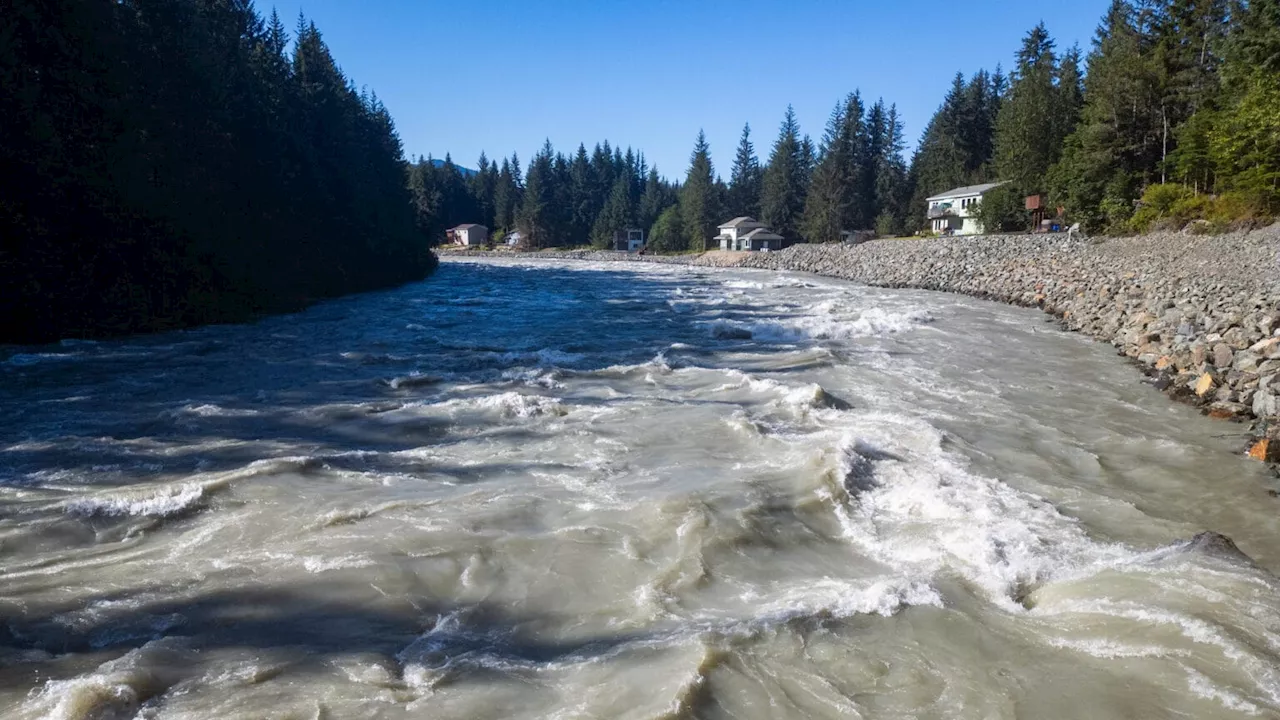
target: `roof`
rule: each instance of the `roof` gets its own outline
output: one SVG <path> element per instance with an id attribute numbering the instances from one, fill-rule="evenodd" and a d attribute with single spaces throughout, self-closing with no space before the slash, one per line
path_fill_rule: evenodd
<path id="1" fill-rule="evenodd" d="M 926 198 L 926 201 L 930 201 L 947 199 L 977 195 L 980 195 L 1000 185 L 1005 184 L 1002 182 L 995 182 L 975 185 L 958 187 L 943 193 Z"/>
<path id="2" fill-rule="evenodd" d="M 730 229 L 739 228 L 745 225 L 749 225 L 755 227 L 763 227 L 764 224 L 748 216 L 742 216 L 733 219 L 724 224 L 720 225 L 717 229 Z"/>
<path id="3" fill-rule="evenodd" d="M 477 228 L 487 229 L 485 226 L 473 223 L 464 223 L 466 224 L 461 224 L 452 229 L 457 230 L 467 230 Z"/>
<path id="4" fill-rule="evenodd" d="M 766 228 L 762 227 L 751 231 L 744 236 L 744 239 L 753 240 L 783 240 L 782 236 L 777 234 Z"/>

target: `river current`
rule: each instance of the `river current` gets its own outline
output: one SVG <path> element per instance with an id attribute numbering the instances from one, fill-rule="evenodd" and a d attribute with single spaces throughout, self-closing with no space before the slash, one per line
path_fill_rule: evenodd
<path id="1" fill-rule="evenodd" d="M 1239 427 L 1210 421 L 1146 386 L 1111 348 L 1062 332 L 1037 312 L 936 293 L 874 289 L 811 276 L 652 265 L 450 260 L 426 283 L 321 304 L 296 315 L 140 338 L 0 351 L 0 718 L 626 718 L 1223 718 L 1280 716 L 1280 503 L 1267 470 L 1239 456 Z M 1202 535 L 1205 529 L 1229 535 L 1238 547 Z"/>

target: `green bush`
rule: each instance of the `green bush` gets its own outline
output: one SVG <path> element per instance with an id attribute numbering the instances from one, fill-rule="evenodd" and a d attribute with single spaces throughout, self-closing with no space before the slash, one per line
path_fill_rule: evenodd
<path id="1" fill-rule="evenodd" d="M 1189 201 L 1195 195 L 1189 188 L 1175 184 L 1155 184 L 1147 187 L 1143 194 L 1138 207 L 1128 222 L 1130 230 L 1137 232 L 1145 232 L 1161 229 L 1178 229 L 1170 227 L 1178 222 L 1173 212 L 1176 205 Z"/>
<path id="2" fill-rule="evenodd" d="M 1223 193 L 1215 199 L 1205 216 L 1220 231 L 1256 226 L 1268 222 L 1277 215 L 1277 200 L 1266 193 L 1241 191 Z"/>
<path id="3" fill-rule="evenodd" d="M 1207 218 L 1214 205 L 1214 201 L 1207 195 L 1198 194 L 1180 199 L 1174 202 L 1169 211 L 1170 216 L 1180 224 L 1185 225 L 1194 220 Z"/>
<path id="4" fill-rule="evenodd" d="M 1025 231 L 1030 225 L 1030 214 L 1025 210 L 1024 193 L 1009 184 L 1005 184 L 988 191 L 983 197 L 977 213 L 986 233 L 998 232 Z"/>
<path id="5" fill-rule="evenodd" d="M 1275 202 L 1268 194 L 1254 191 L 1237 191 L 1225 193 L 1216 197 L 1195 193 L 1182 185 L 1162 184 L 1148 187 L 1137 210 L 1125 224 L 1127 230 L 1134 232 L 1149 232 L 1181 229 L 1192 223 L 1197 223 L 1191 231 L 1197 234 L 1219 233 L 1237 229 L 1246 229 L 1269 222 L 1276 214 L 1277 208 Z"/>

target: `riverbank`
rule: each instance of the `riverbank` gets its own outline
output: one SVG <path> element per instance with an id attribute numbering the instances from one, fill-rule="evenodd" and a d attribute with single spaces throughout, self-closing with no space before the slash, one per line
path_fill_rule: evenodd
<path id="1" fill-rule="evenodd" d="M 1070 239 L 1060 235 L 876 240 L 852 247 L 837 245 L 798 245 L 776 253 L 706 253 L 701 255 L 655 256 L 583 251 L 524 254 L 517 257 L 634 261 L 808 272 L 881 287 L 912 288 L 958 293 L 1024 306 L 1038 307 L 1060 319 L 1064 327 L 1112 344 L 1145 372 L 1155 386 L 1177 398 L 1194 403 L 1216 418 L 1249 424 L 1250 453 L 1259 459 L 1280 460 L 1280 224 L 1257 230 L 1208 237 L 1165 232 L 1132 238 Z"/>

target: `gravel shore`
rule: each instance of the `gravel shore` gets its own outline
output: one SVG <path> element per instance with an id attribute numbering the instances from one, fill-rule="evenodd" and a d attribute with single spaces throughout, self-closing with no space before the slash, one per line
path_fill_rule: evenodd
<path id="1" fill-rule="evenodd" d="M 1048 235 L 876 240 L 858 245 L 797 245 L 776 253 L 712 253 L 678 256 L 646 256 L 607 252 L 544 252 L 520 258 L 536 257 L 655 262 L 809 272 L 884 287 L 925 289 L 958 293 L 1042 309 L 1060 318 L 1064 326 L 1110 343 L 1141 367 L 1161 390 L 1198 405 L 1215 418 L 1251 423 L 1252 434 L 1259 439 L 1249 450 L 1257 459 L 1280 460 L 1280 223 L 1263 229 L 1213 236 L 1166 233 L 1127 238 L 1093 239 Z"/>

